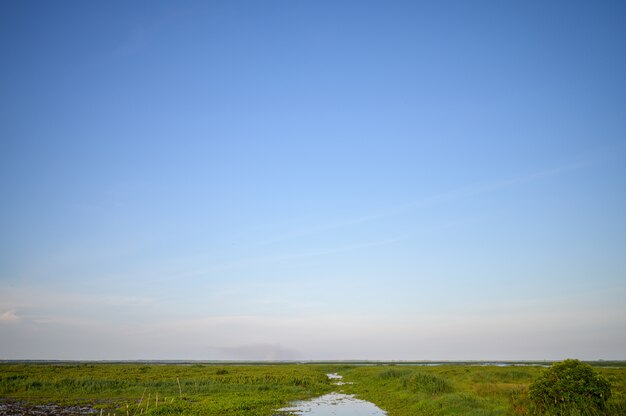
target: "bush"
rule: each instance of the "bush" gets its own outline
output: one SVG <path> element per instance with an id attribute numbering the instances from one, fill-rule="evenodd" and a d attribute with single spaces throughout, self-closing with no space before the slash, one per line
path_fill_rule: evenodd
<path id="1" fill-rule="evenodd" d="M 583 363 L 578 360 L 569 359 L 555 364 L 546 370 L 531 384 L 529 392 L 531 399 L 540 411 L 556 414 L 592 414 L 596 411 L 605 409 L 605 403 L 611 395 L 610 386 L 608 380 L 596 372 L 590 365 Z"/>

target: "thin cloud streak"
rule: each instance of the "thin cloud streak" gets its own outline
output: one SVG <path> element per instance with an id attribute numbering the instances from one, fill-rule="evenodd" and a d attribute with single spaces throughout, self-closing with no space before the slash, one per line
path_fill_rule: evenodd
<path id="1" fill-rule="evenodd" d="M 342 246 L 326 250 L 312 251 L 279 256 L 259 257 L 253 257 L 202 269 L 191 271 L 190 272 L 160 279 L 155 279 L 151 282 L 160 282 L 169 280 L 186 279 L 198 277 L 217 272 L 235 269 L 241 267 L 253 265 L 269 264 L 291 260 L 301 259 L 328 255 L 367 248 L 392 244 L 401 241 L 405 236 L 400 237 L 374 241 L 366 243 Z"/>
<path id="2" fill-rule="evenodd" d="M 425 197 L 413 202 L 389 208 L 386 212 L 359 216 L 354 218 L 327 224 L 308 230 L 278 237 L 250 245 L 250 247 L 260 247 L 311 235 L 318 234 L 360 224 L 377 221 L 410 212 L 427 206 L 456 201 L 477 196 L 505 190 L 542 179 L 575 171 L 592 165 L 595 161 L 581 161 L 525 174 L 506 179 L 484 183 L 479 183 Z M 310 257 L 321 256 L 359 249 L 396 243 L 406 238 L 408 234 L 399 237 L 366 243 L 343 246 L 332 249 L 307 252 L 275 257 L 252 257 L 183 273 L 168 277 L 152 280 L 152 282 L 159 282 L 176 279 L 188 279 L 246 266 L 284 261 Z"/>
<path id="3" fill-rule="evenodd" d="M 192 10 L 182 10 L 171 12 L 151 20 L 147 20 L 134 26 L 126 38 L 116 46 L 107 51 L 103 51 L 96 59 L 95 63 L 98 65 L 110 65 L 132 57 L 150 46 L 155 40 L 160 32 L 164 31 L 168 26 L 185 17 L 191 15 Z"/>
<path id="4" fill-rule="evenodd" d="M 44 286 L 26 286 L 22 287 L 4 286 L 0 286 L 1 291 L 0 300 L 1 304 L 10 306 L 11 310 L 18 309 L 25 309 L 76 306 L 105 307 L 116 307 L 143 306 L 153 304 L 156 300 L 150 297 L 115 295 L 107 295 L 84 293 L 73 293 L 65 291 L 56 291 Z"/>
<path id="5" fill-rule="evenodd" d="M 517 176 L 507 179 L 483 183 L 478 183 L 461 188 L 432 195 L 410 203 L 390 208 L 387 212 L 379 214 L 365 216 L 346 221 L 337 225 L 336 228 L 385 218 L 398 215 L 424 207 L 431 205 L 460 200 L 476 196 L 505 190 L 541 179 L 574 171 L 590 166 L 593 162 L 578 162 Z"/>
<path id="6" fill-rule="evenodd" d="M 594 164 L 596 160 L 588 160 L 563 165 L 520 175 L 509 178 L 485 182 L 476 183 L 463 187 L 427 196 L 411 202 L 387 208 L 384 212 L 360 215 L 352 218 L 336 221 L 307 230 L 288 234 L 254 244 L 253 247 L 264 246 L 310 235 L 318 234 L 350 226 L 374 221 L 403 214 L 421 208 L 432 205 L 459 200 L 493 192 L 501 191 L 541 179 L 579 170 Z"/>

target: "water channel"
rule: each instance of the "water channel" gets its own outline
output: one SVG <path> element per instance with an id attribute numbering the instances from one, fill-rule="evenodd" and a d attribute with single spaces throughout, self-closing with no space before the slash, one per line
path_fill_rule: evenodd
<path id="1" fill-rule="evenodd" d="M 358 399 L 354 396 L 336 392 L 333 392 L 310 400 L 294 402 L 291 406 L 279 409 L 279 415 L 295 415 L 318 416 L 386 416 L 385 412 L 370 402 Z M 334 373 L 327 375 L 329 379 L 334 380 L 334 384 L 338 386 L 346 384 L 340 375 Z"/>

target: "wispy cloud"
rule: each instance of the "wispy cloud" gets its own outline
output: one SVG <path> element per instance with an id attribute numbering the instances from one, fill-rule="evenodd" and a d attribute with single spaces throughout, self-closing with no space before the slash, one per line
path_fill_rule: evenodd
<path id="1" fill-rule="evenodd" d="M 136 24 L 132 29 L 126 38 L 113 48 L 103 53 L 100 57 L 100 63 L 111 63 L 128 58 L 138 53 L 150 45 L 161 31 L 177 20 L 190 14 L 191 10 L 177 10 L 152 19 L 145 19 L 144 22 Z"/>
<path id="2" fill-rule="evenodd" d="M 314 250 L 275 256 L 260 256 L 245 258 L 235 261 L 216 265 L 189 271 L 160 279 L 158 281 L 199 277 L 213 273 L 229 270 L 252 265 L 269 264 L 293 260 L 322 256 L 380 246 L 391 244 L 401 241 L 403 237 L 398 237 L 379 240 L 356 244 L 343 245 L 323 250 Z"/>
<path id="3" fill-rule="evenodd" d="M 46 286 L 24 286 L 20 287 L 0 285 L 0 302 L 14 309 L 38 308 L 48 308 L 61 306 L 65 307 L 72 306 L 107 307 L 117 307 L 122 306 L 127 307 L 148 305 L 154 303 L 155 299 L 148 297 L 137 296 L 104 294 L 55 290 Z"/>
<path id="4" fill-rule="evenodd" d="M 21 318 L 14 309 L 10 309 L 5 311 L 0 314 L 0 323 L 15 323 L 20 322 Z"/>
<path id="5" fill-rule="evenodd" d="M 599 154 L 605 153 L 605 148 L 595 150 L 590 157 L 574 162 L 525 173 L 513 176 L 474 183 L 461 187 L 422 197 L 406 203 L 386 207 L 378 212 L 360 213 L 348 218 L 338 219 L 310 227 L 303 226 L 297 231 L 283 234 L 252 244 L 251 247 L 260 247 L 313 235 L 320 234 L 365 223 L 372 222 L 407 213 L 429 206 L 457 201 L 482 195 L 511 189 L 543 179 L 576 171 L 590 166 L 598 162 Z"/>
<path id="6" fill-rule="evenodd" d="M 432 205 L 456 201 L 481 195 L 506 190 L 542 179 L 578 170 L 591 165 L 593 161 L 581 161 L 518 175 L 512 177 L 471 184 L 467 186 L 427 196 L 408 203 L 387 208 L 385 211 L 377 214 L 359 216 L 328 226 L 334 228 L 342 227 L 381 219 L 398 215 Z"/>
<path id="7" fill-rule="evenodd" d="M 250 244 L 248 248 L 256 248 L 309 236 L 331 232 L 339 229 L 382 220 L 414 211 L 429 206 L 453 202 L 478 196 L 510 189 L 542 179 L 560 175 L 588 167 L 596 162 L 592 158 L 587 160 L 570 163 L 506 178 L 477 183 L 451 190 L 431 195 L 403 204 L 388 207 L 380 212 L 367 214 L 357 215 L 351 218 L 341 219 L 312 227 L 305 227 L 301 230 Z M 252 265 L 266 264 L 326 255 L 395 243 L 405 239 L 407 235 L 397 237 L 324 249 L 295 253 L 291 253 L 279 256 L 265 256 L 245 257 L 232 261 L 194 269 L 158 279 L 156 281 L 193 278 Z"/>

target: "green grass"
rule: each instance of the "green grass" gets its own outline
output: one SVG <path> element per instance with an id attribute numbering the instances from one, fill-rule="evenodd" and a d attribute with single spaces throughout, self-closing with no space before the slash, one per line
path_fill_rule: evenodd
<path id="1" fill-rule="evenodd" d="M 542 367 L 512 367 L 453 365 L 443 365 L 434 367 L 382 366 L 357 366 L 341 371 L 345 380 L 354 383 L 342 387 L 344 392 L 356 394 L 361 398 L 373 402 L 388 412 L 388 416 L 429 415 L 465 415 L 472 416 L 495 415 L 538 415 L 528 397 L 528 386 L 542 371 Z M 626 415 L 626 368 L 596 368 L 611 381 L 613 394 L 608 403 L 606 415 Z M 571 415 L 581 416 L 587 413 L 572 410 Z"/>
<path id="2" fill-rule="evenodd" d="M 127 405 L 129 414 L 180 415 L 269 415 L 274 410 L 293 400 L 310 398 L 331 391 L 332 387 L 321 369 L 303 365 L 255 366 L 168 365 L 95 364 L 65 365 L 21 364 L 17 365 L 0 365 L 0 397 L 24 400 L 35 403 L 46 403 L 53 402 L 62 404 L 89 403 L 106 408 L 108 412 L 118 408 L 117 414 L 126 414 Z"/>
<path id="3" fill-rule="evenodd" d="M 104 409 L 104 414 L 131 415 L 273 415 L 275 410 L 294 400 L 305 399 L 340 389 L 374 403 L 388 412 L 388 416 L 441 415 L 536 415 L 528 397 L 528 386 L 540 373 L 541 367 L 511 367 L 456 365 L 445 365 L 434 367 L 371 365 L 364 366 L 331 364 L 232 365 L 188 364 L 0 364 L 0 398 L 23 400 L 34 403 L 90 404 Z M 605 415 L 626 415 L 626 367 L 609 368 L 596 367 L 612 383 L 612 393 Z M 353 385 L 333 386 L 325 375 L 329 372 L 337 372 Z M 582 416 L 586 413 L 572 411 L 566 416 Z"/>

